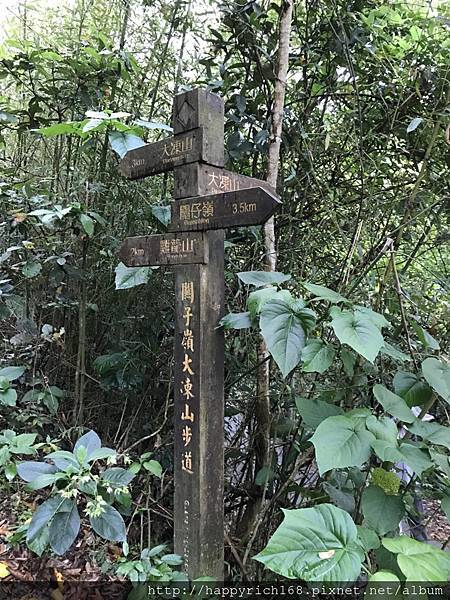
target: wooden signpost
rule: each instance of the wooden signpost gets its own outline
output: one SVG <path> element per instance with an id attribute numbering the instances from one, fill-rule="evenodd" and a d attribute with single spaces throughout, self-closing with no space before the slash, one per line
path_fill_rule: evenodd
<path id="1" fill-rule="evenodd" d="M 172 233 L 161 235 L 134 237 L 125 240 L 119 252 L 121 260 L 128 266 L 173 265 L 175 273 L 174 424 L 174 551 L 183 556 L 183 568 L 190 580 L 204 575 L 223 581 L 224 535 L 223 501 L 224 397 L 224 333 L 217 325 L 224 312 L 224 228 L 263 224 L 281 204 L 266 182 L 224 170 L 224 112 L 222 98 L 200 88 L 175 96 L 173 111 L 173 137 L 129 151 L 120 164 L 122 174 L 133 180 L 170 170 L 174 171 L 174 201 L 172 205 L 172 220 L 168 228 Z"/>

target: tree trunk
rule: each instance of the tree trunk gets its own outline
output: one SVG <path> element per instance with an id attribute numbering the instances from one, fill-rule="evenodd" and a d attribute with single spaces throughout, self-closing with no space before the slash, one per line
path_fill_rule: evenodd
<path id="1" fill-rule="evenodd" d="M 289 51 L 293 6 L 293 0 L 285 0 L 282 4 L 280 16 L 278 60 L 272 114 L 271 135 L 269 141 L 267 175 L 266 180 L 272 187 L 277 188 L 282 128 L 286 81 L 289 63 Z M 255 431 L 254 435 L 255 475 L 262 468 L 270 465 L 270 435 L 271 419 L 269 389 L 270 375 L 268 353 L 265 342 L 261 339 L 259 344 L 258 355 L 257 392 L 255 406 Z M 255 535 L 257 528 L 257 517 L 264 499 L 265 489 L 257 486 L 256 490 L 262 490 L 255 498 L 250 501 L 239 527 L 240 533 L 244 539 Z M 265 268 L 269 271 L 276 271 L 276 251 L 274 225 L 274 220 L 272 217 L 264 227 Z"/>

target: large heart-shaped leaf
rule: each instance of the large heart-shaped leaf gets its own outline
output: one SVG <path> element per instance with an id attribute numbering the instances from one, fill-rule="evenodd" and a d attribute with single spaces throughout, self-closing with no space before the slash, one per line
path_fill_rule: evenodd
<path id="1" fill-rule="evenodd" d="M 382 541 L 383 546 L 391 552 L 397 555 L 398 564 L 403 573 L 409 581 L 432 582 L 447 582 L 450 572 L 450 555 L 431 545 L 423 543 L 406 536 L 402 536 L 395 538 L 384 538 Z"/>
<path id="2" fill-rule="evenodd" d="M 370 528 L 375 530 L 378 534 L 382 535 L 395 530 L 398 526 L 405 513 L 405 508 L 402 499 L 398 496 L 386 494 L 381 487 L 375 485 L 371 485 L 364 490 L 362 497 L 362 510 L 366 525 Z"/>
<path id="3" fill-rule="evenodd" d="M 312 340 L 304 347 L 301 354 L 301 358 L 303 362 L 302 370 L 305 372 L 317 372 L 321 374 L 325 372 L 330 367 L 333 362 L 335 354 L 335 350 L 332 345 L 325 344 L 320 340 Z"/>
<path id="4" fill-rule="evenodd" d="M 295 305 L 279 299 L 275 299 L 265 303 L 261 310 L 260 323 L 261 331 L 270 353 L 285 377 L 296 367 L 300 360 L 302 350 L 305 345 L 307 332 L 314 320 L 315 315 L 311 310 L 304 308 L 296 309 Z"/>
<path id="5" fill-rule="evenodd" d="M 268 271 L 251 271 L 249 272 L 243 272 L 237 273 L 238 278 L 245 284 L 250 285 L 257 287 L 262 287 L 262 286 L 275 284 L 278 285 L 291 279 L 291 276 L 280 272 Z"/>
<path id="6" fill-rule="evenodd" d="M 151 267 L 127 267 L 121 261 L 115 270 L 115 286 L 116 290 L 121 290 L 128 289 L 145 284 L 148 282 L 151 272 Z"/>
<path id="7" fill-rule="evenodd" d="M 319 471 L 321 475 L 331 469 L 355 466 L 360 467 L 369 459 L 371 452 L 371 443 L 375 441 L 375 436 L 365 428 L 365 419 L 353 419 L 347 416 L 332 416 L 321 422 L 310 441 L 314 444 Z"/>
<path id="8" fill-rule="evenodd" d="M 422 371 L 425 378 L 432 388 L 445 400 L 450 404 L 450 365 L 435 358 L 426 358 L 422 364 Z"/>
<path id="9" fill-rule="evenodd" d="M 49 529 L 49 542 L 54 552 L 59 555 L 63 554 L 68 550 L 75 540 L 80 530 L 80 519 L 76 504 L 75 502 L 71 501 L 71 506 L 65 506 L 64 512 L 60 509 L 52 519 Z"/>
<path id="10" fill-rule="evenodd" d="M 112 131 L 108 136 L 110 144 L 113 149 L 122 159 L 128 151 L 141 147 L 146 145 L 144 141 L 135 134 Z"/>
<path id="11" fill-rule="evenodd" d="M 95 532 L 103 538 L 112 541 L 126 541 L 126 531 L 125 524 L 122 517 L 118 511 L 110 505 L 102 506 L 103 512 L 100 516 L 96 517 L 91 516 L 90 519 L 91 524 Z"/>
<path id="12" fill-rule="evenodd" d="M 288 578 L 309 581 L 354 581 L 359 576 L 363 557 L 363 552 L 357 540 L 357 528 L 348 513 L 330 504 L 322 504 L 312 508 L 289 510 L 284 510 L 284 520 L 275 532 L 265 549 L 254 558 L 276 573 Z"/>
<path id="13" fill-rule="evenodd" d="M 340 407 L 324 401 L 316 399 L 311 399 L 300 397 L 295 397 L 295 403 L 298 411 L 307 427 L 312 429 L 316 429 L 322 421 L 331 416 L 343 415 L 344 411 Z"/>
<path id="14" fill-rule="evenodd" d="M 384 340 L 377 326 L 369 315 L 360 311 L 340 310 L 333 306 L 332 313 L 332 320 L 331 324 L 336 335 L 340 342 L 349 346 L 372 363 L 374 361 L 384 343 Z"/>

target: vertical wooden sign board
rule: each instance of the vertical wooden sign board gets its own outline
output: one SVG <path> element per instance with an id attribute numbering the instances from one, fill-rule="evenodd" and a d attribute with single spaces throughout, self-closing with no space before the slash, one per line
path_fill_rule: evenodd
<path id="1" fill-rule="evenodd" d="M 138 179 L 170 170 L 174 170 L 174 200 L 169 234 L 127 238 L 120 249 L 120 257 L 127 266 L 160 265 L 174 265 L 175 278 L 174 421 L 175 432 L 174 455 L 174 551 L 184 557 L 183 567 L 190 580 L 203 576 L 213 577 L 217 581 L 223 580 L 224 538 L 223 502 L 224 400 L 224 342 L 222 329 L 217 327 L 224 310 L 224 228 L 264 223 L 280 205 L 275 193 L 266 182 L 224 170 L 224 106 L 221 98 L 202 89 L 195 89 L 175 96 L 173 115 L 174 137 L 129 151 L 120 164 L 121 173 L 130 179 Z"/>
<path id="2" fill-rule="evenodd" d="M 224 443 L 224 349 L 223 330 L 216 328 L 224 310 L 224 230 L 205 232 L 204 237 L 208 259 L 208 264 L 193 264 L 174 267 L 175 273 L 176 316 L 175 320 L 174 415 L 175 437 L 174 462 L 174 551 L 184 557 L 184 569 L 190 580 L 203 576 L 213 577 L 218 581 L 223 580 L 224 545 L 223 495 Z M 223 130 L 224 118 L 223 101 L 217 96 L 199 88 L 176 96 L 174 101 L 173 124 L 175 138 L 199 127 L 203 129 L 203 139 L 210 154 L 214 154 L 216 166 L 223 166 Z M 175 202 L 189 194 L 200 195 L 203 191 L 190 176 L 189 166 L 179 166 L 174 169 L 175 186 Z M 189 193 L 184 189 L 189 180 Z"/>

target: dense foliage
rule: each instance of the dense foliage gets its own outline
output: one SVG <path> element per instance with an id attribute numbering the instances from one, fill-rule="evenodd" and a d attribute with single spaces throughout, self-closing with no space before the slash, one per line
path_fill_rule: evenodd
<path id="1" fill-rule="evenodd" d="M 415 539 L 419 498 L 435 498 L 450 515 L 448 404 L 450 400 L 448 231 L 450 15 L 446 4 L 368 0 L 319 2 L 307 0 L 295 3 L 278 188 L 284 204 L 276 222 L 278 273 L 262 271 L 264 245 L 260 227 L 228 231 L 226 246 L 228 315 L 221 321 L 226 330 L 226 466 L 227 576 L 234 578 L 271 572 L 308 581 L 352 581 L 363 571 L 375 580 L 446 580 L 450 572 L 450 558 L 440 550 Z M 128 183 L 117 171 L 118 158 L 129 149 L 169 134 L 172 94 L 186 86 L 207 86 L 225 98 L 227 167 L 243 174 L 265 177 L 278 41 L 279 2 L 172 3 L 77 1 L 58 11 L 32 11 L 24 0 L 6 26 L 0 53 L 0 333 L 0 495 L 15 497 L 14 527 L 8 543 L 27 543 L 33 552 L 66 552 L 88 521 L 98 536 L 125 544 L 117 573 L 135 579 L 175 577 L 169 565 L 179 565 L 179 558 L 163 552 L 172 535 L 172 397 L 173 285 L 170 272 L 154 268 L 127 269 L 115 256 L 123 237 L 166 230 L 172 182 L 169 175 Z M 272 357 L 270 374 L 271 436 L 270 465 L 255 469 L 257 422 L 254 416 L 258 337 L 262 334 Z M 32 517 L 26 504 L 31 492 L 40 505 Z M 256 500 L 261 504 L 256 524 L 250 515 Z M 89 545 L 100 548 L 100 538 L 90 537 Z M 119 459 L 122 468 L 104 463 Z"/>

